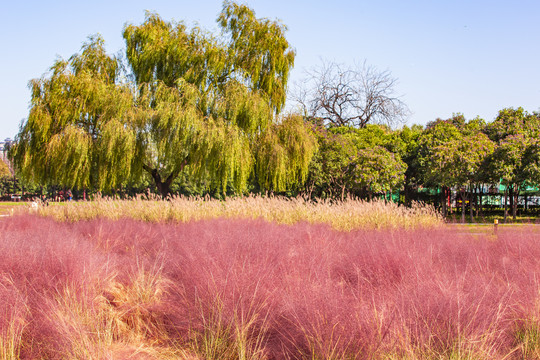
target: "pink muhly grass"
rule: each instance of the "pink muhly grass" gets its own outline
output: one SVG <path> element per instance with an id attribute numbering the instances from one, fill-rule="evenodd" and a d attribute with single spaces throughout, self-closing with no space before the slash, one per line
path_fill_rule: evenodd
<path id="1" fill-rule="evenodd" d="M 14 284 L 12 279 L 8 275 L 2 274 L 0 280 L 0 359 L 14 359 L 19 358 L 22 341 L 22 333 L 27 325 L 26 316 L 27 318 L 26 300 L 25 296 L 17 288 Z"/>
<path id="2" fill-rule="evenodd" d="M 22 216 L 0 222 L 0 277 L 8 279 L 11 287 L 9 300 L 15 309 L 24 306 L 24 311 L 18 311 L 18 322 L 24 324 L 18 351 L 22 358 L 54 357 L 54 353 L 65 344 L 58 327 L 50 321 L 53 298 L 68 285 L 78 289 L 85 289 L 88 283 L 102 275 L 102 264 L 106 258 L 96 253 L 92 245 L 63 225 L 36 217 Z M 13 321 L 3 313 L 0 320 L 2 323 Z M 24 299 L 24 305 L 19 305 L 20 299 Z"/>
<path id="3" fill-rule="evenodd" d="M 94 220 L 67 224 L 32 216 L 20 216 L 0 222 L 0 296 L 0 329 L 5 329 L 18 318 L 20 338 L 15 339 L 22 358 L 79 356 L 96 357 L 118 356 L 134 349 L 166 358 L 291 359 L 415 359 L 419 358 L 494 359 L 532 357 L 540 351 L 537 341 L 540 327 L 538 280 L 540 272 L 540 234 L 531 228 L 515 231 L 499 230 L 498 240 L 489 235 L 468 235 L 452 229 L 378 230 L 334 231 L 329 226 L 300 223 L 291 226 L 268 223 L 261 220 L 234 220 L 218 219 L 176 224 L 149 223 L 132 220 Z M 13 305 L 18 315 L 7 314 L 3 304 Z M 91 325 L 87 312 L 101 324 Z"/>

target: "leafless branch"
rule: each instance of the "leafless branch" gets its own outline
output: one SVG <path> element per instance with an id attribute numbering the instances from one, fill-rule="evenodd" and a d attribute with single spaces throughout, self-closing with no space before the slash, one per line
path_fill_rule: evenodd
<path id="1" fill-rule="evenodd" d="M 307 116 L 319 119 L 332 126 L 352 126 L 361 128 L 371 123 L 394 125 L 405 120 L 409 114 L 408 106 L 395 94 L 395 87 L 398 79 L 393 78 L 389 71 L 380 71 L 371 66 L 367 66 L 365 62 L 349 68 L 333 62 L 324 62 L 321 66 L 307 72 L 307 78 L 303 85 L 309 85 L 311 89 L 304 88 L 295 92 L 296 96 L 292 99 L 300 104 Z"/>

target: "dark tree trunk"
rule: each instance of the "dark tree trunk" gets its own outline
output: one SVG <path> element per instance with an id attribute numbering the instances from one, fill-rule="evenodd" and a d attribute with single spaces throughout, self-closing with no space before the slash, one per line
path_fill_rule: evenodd
<path id="1" fill-rule="evenodd" d="M 161 177 L 157 169 L 153 169 L 147 166 L 148 165 L 143 165 L 143 167 L 152 177 L 158 191 L 164 200 L 169 195 L 170 191 L 170 187 L 173 181 L 178 175 L 181 169 L 173 171 L 164 181 Z"/>
<path id="2" fill-rule="evenodd" d="M 470 189 L 469 196 L 469 208 L 471 223 L 475 222 L 474 221 L 474 208 L 473 206 L 475 193 L 473 189 L 472 185 L 468 188 Z"/>
<path id="3" fill-rule="evenodd" d="M 448 196 L 447 194 L 448 202 L 448 210 L 449 214 L 453 214 L 452 197 L 452 191 L 449 187 L 448 192 Z"/>
<path id="4" fill-rule="evenodd" d="M 411 187 L 406 181 L 404 188 L 404 203 L 406 206 L 410 206 L 411 202 L 411 194 L 412 192 Z"/>
<path id="5" fill-rule="evenodd" d="M 508 214 L 508 190 L 509 189 L 505 188 L 504 195 L 504 223 L 506 223 Z"/>
<path id="6" fill-rule="evenodd" d="M 513 203 L 512 214 L 513 220 L 516 220 L 517 213 L 517 209 L 519 197 L 519 189 L 516 185 L 516 189 L 514 191 L 514 198 Z"/>
<path id="7" fill-rule="evenodd" d="M 169 195 L 170 191 L 170 186 L 172 182 L 172 178 L 170 176 L 164 181 L 161 180 L 161 176 L 156 172 L 156 173 L 152 174 L 156 187 L 158 191 L 161 195 L 164 199 L 165 198 Z"/>
<path id="8" fill-rule="evenodd" d="M 445 218 L 447 217 L 447 213 L 446 192 L 447 187 L 442 187 L 441 192 L 441 208 L 444 219 Z"/>
<path id="9" fill-rule="evenodd" d="M 482 187 L 479 186 L 475 187 L 475 205 L 476 217 L 478 218 L 480 210 L 480 203 L 481 199 L 480 196 L 481 192 L 481 188 Z"/>
<path id="10" fill-rule="evenodd" d="M 513 185 L 509 187 L 509 192 L 510 208 L 513 219 L 515 219 L 514 213 L 515 207 L 515 194 L 514 187 Z"/>
<path id="11" fill-rule="evenodd" d="M 462 218 L 461 222 L 464 223 L 465 223 L 465 200 L 466 196 L 465 194 L 466 190 L 464 189 L 462 190 L 461 190 L 462 212 Z"/>

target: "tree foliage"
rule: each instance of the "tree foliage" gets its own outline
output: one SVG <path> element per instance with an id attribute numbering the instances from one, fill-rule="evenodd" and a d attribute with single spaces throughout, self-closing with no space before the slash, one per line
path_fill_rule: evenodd
<path id="1" fill-rule="evenodd" d="M 0 159 L 0 179 L 8 177 L 11 175 L 11 171 L 10 171 L 9 167 L 4 160 Z"/>
<path id="2" fill-rule="evenodd" d="M 440 119 L 429 124 L 418 140 L 418 155 L 416 160 L 421 173 L 421 180 L 424 185 L 432 186 L 453 187 L 451 186 L 461 185 L 459 168 L 456 167 L 454 162 L 455 152 L 463 141 L 463 135 L 455 125 L 450 121 L 445 121 Z"/>
<path id="3" fill-rule="evenodd" d="M 362 129 L 342 127 L 327 129 L 319 128 L 319 152 L 314 158 L 311 165 L 307 187 L 309 192 L 315 191 L 318 195 L 342 198 L 348 193 L 365 197 L 370 197 L 374 194 L 378 194 L 401 188 L 403 183 L 406 166 L 399 154 L 395 152 L 395 138 L 389 128 L 376 125 L 370 125 Z"/>
<path id="4" fill-rule="evenodd" d="M 516 109 L 512 108 L 507 108 L 500 110 L 496 119 L 485 127 L 485 131 L 492 141 L 499 143 L 509 136 L 522 134 L 528 137 L 537 137 L 540 133 L 540 119 L 537 115 L 526 112 L 523 108 L 520 107 Z"/>
<path id="5" fill-rule="evenodd" d="M 28 118 L 21 128 L 16 143 L 11 151 L 15 165 L 23 177 L 41 184 L 55 184 L 79 188 L 95 187 L 101 189 L 110 189 L 124 184 L 130 179 L 135 141 L 135 132 L 133 126 L 133 96 L 128 86 L 115 83 L 119 73 L 118 60 L 105 54 L 103 39 L 96 35 L 83 45 L 81 54 L 74 55 L 68 61 L 57 60 L 51 68 L 49 74 L 30 82 L 31 91 L 31 108 Z"/>
<path id="6" fill-rule="evenodd" d="M 395 93 L 396 80 L 388 73 L 365 65 L 349 68 L 331 62 L 311 72 L 312 89 L 305 89 L 304 114 L 283 114 L 290 71 L 294 64 L 295 52 L 285 38 L 286 26 L 276 21 L 258 18 L 248 6 L 226 1 L 216 20 L 221 31 L 216 35 L 198 27 L 188 28 L 183 22 L 167 22 L 156 13 L 147 13 L 142 25 L 126 24 L 123 32 L 126 48 L 125 61 L 106 53 L 103 38 L 92 35 L 78 53 L 66 60 L 58 59 L 43 77 L 30 81 L 31 95 L 30 110 L 9 153 L 17 172 L 26 183 L 108 191 L 131 185 L 145 188 L 150 180 L 164 197 L 174 189 L 185 187 L 192 193 L 207 191 L 224 194 L 228 192 L 305 190 L 314 195 L 343 198 L 347 193 L 366 197 L 404 188 L 406 192 L 417 186 L 464 189 L 480 183 L 503 184 L 514 199 L 514 216 L 517 196 L 524 186 L 540 184 L 540 115 L 528 113 L 521 108 L 501 110 L 494 122 L 488 124 L 481 118 L 469 120 L 459 113 L 446 120 L 438 119 L 425 127 L 415 126 L 393 131 L 389 126 L 406 118 L 409 110 Z"/>
<path id="7" fill-rule="evenodd" d="M 420 137 L 424 130 L 422 126 L 418 125 L 414 125 L 411 127 L 405 126 L 395 133 L 394 151 L 399 154 L 406 165 L 406 170 L 404 176 L 404 196 L 406 204 L 411 202 L 412 194 L 418 189 L 421 182 L 421 170 L 418 163 L 417 158 L 419 147 L 418 142 Z"/>
<path id="8" fill-rule="evenodd" d="M 310 129 L 306 127 L 303 118 L 298 115 L 290 115 L 284 119 L 282 123 L 274 124 L 272 129 L 264 134 L 260 139 L 257 149 L 256 156 L 257 162 L 256 173 L 258 182 L 263 189 L 268 189 L 278 191 L 283 191 L 294 187 L 305 182 L 307 178 L 310 163 L 318 145 Z"/>
<path id="9" fill-rule="evenodd" d="M 227 70 L 234 77 L 247 83 L 250 88 L 260 90 L 268 97 L 271 106 L 278 114 L 282 109 L 286 100 L 287 85 L 290 71 L 294 64 L 295 53 L 283 35 L 287 29 L 283 24 L 266 19 L 257 19 L 254 12 L 246 6 L 226 1 L 223 10 L 218 18 L 218 23 L 228 38 L 227 51 L 232 60 L 227 63 L 233 67 Z"/>
<path id="10" fill-rule="evenodd" d="M 499 182 L 505 186 L 505 197 L 510 194 L 510 199 L 513 217 L 516 218 L 517 204 L 517 199 L 520 192 L 529 185 L 539 184 L 536 170 L 539 166 L 538 137 L 540 130 L 540 118 L 534 114 L 529 114 L 522 108 L 506 108 L 500 111 L 496 119 L 486 126 L 486 133 L 497 145 L 495 150 L 488 160 L 489 166 L 488 176 L 494 182 Z M 506 217 L 506 206 L 505 208 L 505 219 Z"/>
<path id="11" fill-rule="evenodd" d="M 316 147 L 304 122 L 279 115 L 284 104 L 289 72 L 294 62 L 294 53 L 284 36 L 286 28 L 278 22 L 256 18 L 254 12 L 246 6 L 226 1 L 218 20 L 222 33 L 217 36 L 196 27 L 189 29 L 182 23 L 165 22 L 158 14 L 148 13 L 142 25 L 125 25 L 124 34 L 129 74 L 122 73 L 119 59 L 106 55 L 101 37 L 91 37 L 82 50 L 67 61 L 57 60 L 49 74 L 32 82 L 32 104 L 29 117 L 20 130 L 14 155 L 15 163 L 23 175 L 40 183 L 51 183 L 78 188 L 113 189 L 148 174 L 162 195 L 167 195 L 174 180 L 182 173 L 223 193 L 229 186 L 240 192 L 246 191 L 250 179 L 261 179 L 260 188 L 265 189 L 283 189 L 305 179 L 309 161 Z M 270 150 L 277 150 L 279 155 L 270 154 Z"/>

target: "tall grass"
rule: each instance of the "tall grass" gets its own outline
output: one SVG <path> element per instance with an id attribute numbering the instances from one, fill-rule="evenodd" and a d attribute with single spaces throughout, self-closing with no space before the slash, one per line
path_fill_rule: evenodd
<path id="1" fill-rule="evenodd" d="M 0 224 L 0 353 L 2 359 L 388 359 L 536 359 L 540 351 L 540 261 L 540 233 L 525 227 L 515 230 L 499 229 L 498 238 L 461 234 L 449 228 L 433 228 L 336 231 L 327 225 L 300 223 L 290 226 L 255 220 L 212 219 L 171 224 L 123 219 L 119 220 L 97 219 L 70 223 L 37 216 L 24 215 L 1 219 Z"/>
<path id="2" fill-rule="evenodd" d="M 101 198 L 88 202 L 71 202 L 58 206 L 42 207 L 39 212 L 43 215 L 52 217 L 58 220 L 78 221 L 104 217 L 115 220 L 125 218 L 156 222 L 184 222 L 219 218 L 242 219 L 261 219 L 282 224 L 291 224 L 302 222 L 330 224 L 335 229 L 348 231 L 361 228 L 408 228 L 436 226 L 442 224 L 442 217 L 432 206 L 415 204 L 410 208 L 383 201 L 375 201 L 369 202 L 352 199 L 334 202 L 326 201 L 313 202 L 298 198 L 267 197 L 251 196 L 239 198 L 230 198 L 224 201 L 207 198 L 189 198 L 177 196 L 164 201 L 154 198 L 145 200 L 141 197 L 131 200 L 123 200 L 107 198 Z"/>
<path id="3" fill-rule="evenodd" d="M 2 274 L 0 278 L 0 360 L 16 359 L 19 358 L 19 350 L 21 346 L 23 329 L 27 326 L 25 319 L 27 310 L 26 305 L 26 300 L 8 274 Z"/>

